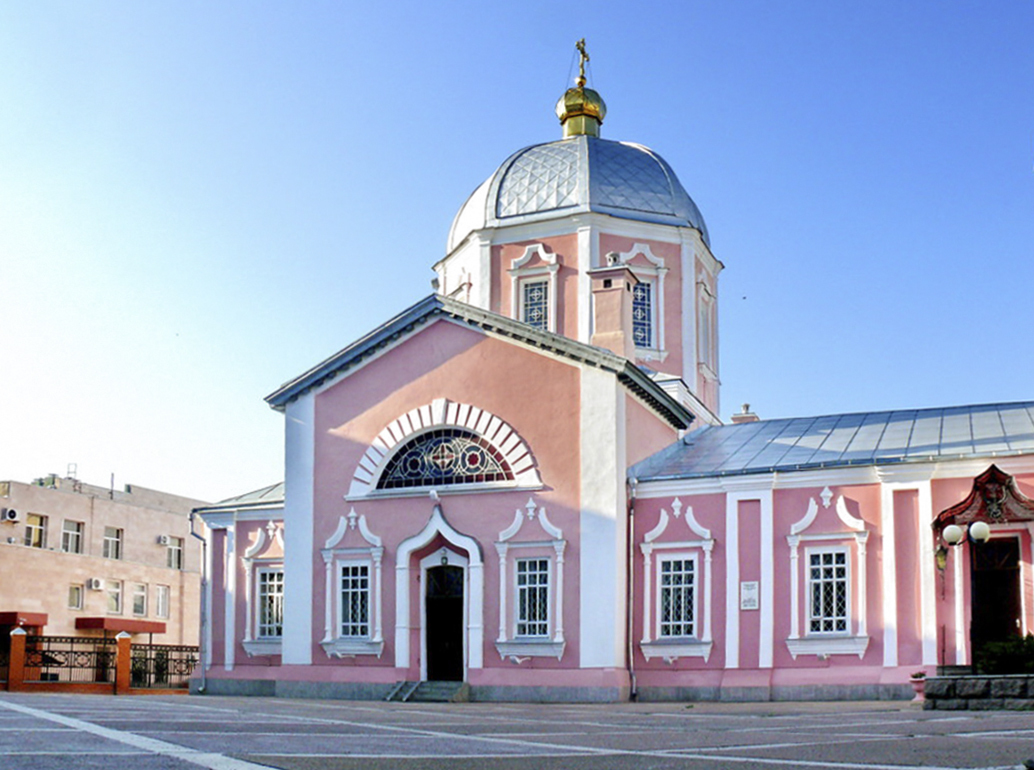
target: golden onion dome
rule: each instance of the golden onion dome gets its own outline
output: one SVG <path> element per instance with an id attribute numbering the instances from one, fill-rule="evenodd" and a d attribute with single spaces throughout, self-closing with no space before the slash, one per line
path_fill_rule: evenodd
<path id="1" fill-rule="evenodd" d="M 565 137 L 585 134 L 598 137 L 600 133 L 599 128 L 606 114 L 606 104 L 598 92 L 584 86 L 584 81 L 579 77 L 580 84 L 575 87 L 568 89 L 558 101 L 556 105 L 556 113 L 563 127 Z"/>

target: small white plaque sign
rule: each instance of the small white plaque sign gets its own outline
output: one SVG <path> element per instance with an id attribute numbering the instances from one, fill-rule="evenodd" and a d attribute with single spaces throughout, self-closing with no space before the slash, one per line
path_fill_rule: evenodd
<path id="1" fill-rule="evenodd" d="M 740 583 L 740 610 L 759 610 L 759 581 L 746 581 Z"/>

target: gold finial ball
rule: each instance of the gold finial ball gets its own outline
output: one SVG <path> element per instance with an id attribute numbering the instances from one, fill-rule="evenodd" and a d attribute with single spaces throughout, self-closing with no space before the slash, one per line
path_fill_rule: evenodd
<path id="1" fill-rule="evenodd" d="M 562 124 L 569 118 L 579 116 L 588 116 L 594 118 L 602 123 L 606 113 L 606 104 L 598 92 L 592 89 L 581 86 L 568 89 L 556 104 L 556 113 Z"/>

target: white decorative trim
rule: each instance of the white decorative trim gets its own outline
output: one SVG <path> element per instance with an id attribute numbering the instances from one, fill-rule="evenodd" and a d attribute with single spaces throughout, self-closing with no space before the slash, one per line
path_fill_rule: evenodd
<path id="1" fill-rule="evenodd" d="M 557 276 L 560 265 L 556 254 L 548 251 L 543 243 L 536 243 L 526 247 L 522 256 L 512 261 L 508 272 L 511 277 L 511 317 L 517 320 L 523 320 L 523 300 L 521 287 L 524 282 L 534 279 L 546 278 L 549 292 L 547 330 L 553 333 L 557 332 L 558 283 Z M 526 267 L 537 255 L 544 265 L 533 267 Z"/>
<path id="2" fill-rule="evenodd" d="M 562 657 L 566 642 L 564 637 L 563 612 L 566 541 L 561 530 L 550 522 L 544 508 L 538 507 L 530 497 L 524 509 L 516 509 L 514 520 L 508 528 L 500 532 L 495 546 L 499 559 L 499 627 L 496 647 L 501 659 L 521 657 Z M 507 598 L 509 591 L 514 587 L 509 585 L 507 577 L 510 549 L 541 548 L 550 546 L 554 549 L 555 559 L 550 559 L 556 579 L 550 581 L 549 592 L 551 640 L 537 639 L 511 638 L 509 632 L 512 620 L 509 616 Z M 543 531 L 552 540 L 510 542 L 521 530 L 525 522 L 536 520 Z"/>
<path id="3" fill-rule="evenodd" d="M 467 640 L 465 645 L 467 669 L 481 669 L 483 665 L 483 633 L 484 580 L 482 556 L 477 540 L 456 530 L 445 520 L 440 504 L 435 504 L 428 522 L 420 532 L 399 544 L 396 553 L 396 585 L 395 668 L 410 668 L 410 646 L 409 642 L 412 581 L 411 575 L 410 558 L 413 552 L 427 545 L 438 535 L 455 548 L 465 551 L 468 557 L 468 566 L 465 572 L 465 604 L 468 608 L 466 619 Z M 426 665 L 425 656 L 421 656 L 422 666 Z"/>
<path id="4" fill-rule="evenodd" d="M 651 322 L 654 339 L 654 344 L 647 348 L 636 347 L 636 358 L 640 360 L 665 360 L 668 354 L 666 347 L 664 319 L 665 315 L 664 280 L 668 269 L 665 265 L 664 259 L 653 254 L 649 244 L 636 241 L 629 251 L 617 253 L 617 259 L 614 264 L 627 266 L 640 281 L 651 285 L 654 291 L 654 298 L 651 309 Z M 640 254 L 651 264 L 647 266 L 628 264 Z"/>
<path id="5" fill-rule="evenodd" d="M 894 668 L 898 666 L 898 649 L 897 620 L 898 612 L 897 589 L 895 521 L 894 512 L 894 486 L 890 484 L 881 484 L 881 522 L 880 526 L 882 567 L 882 599 L 881 597 L 883 628 L 883 667 Z"/>
<path id="6" fill-rule="evenodd" d="M 821 491 L 820 496 L 823 503 L 823 507 L 829 508 L 832 498 L 834 494 L 828 485 Z"/>
<path id="7" fill-rule="evenodd" d="M 282 655 L 282 638 L 272 638 L 246 639 L 242 640 L 242 645 L 249 657 L 260 656 Z"/>
<path id="8" fill-rule="evenodd" d="M 796 535 L 806 530 L 814 521 L 818 513 L 818 506 L 815 500 L 811 498 L 808 505 L 807 511 L 804 517 L 790 526 L 791 535 Z"/>
<path id="9" fill-rule="evenodd" d="M 515 477 L 514 482 L 479 485 L 464 484 L 454 486 L 466 493 L 473 487 L 491 486 L 495 488 L 540 487 L 541 482 L 532 453 L 525 442 L 511 426 L 491 413 L 474 406 L 436 398 L 432 403 L 412 410 L 389 423 L 373 440 L 357 466 L 345 500 L 356 500 L 372 496 L 397 496 L 406 490 L 377 490 L 377 482 L 394 453 L 419 434 L 432 429 L 449 427 L 465 429 L 476 433 L 503 455 Z M 427 494 L 423 488 L 418 493 Z M 438 490 L 453 488 L 447 486 Z"/>
<path id="10" fill-rule="evenodd" d="M 869 636 L 818 636 L 806 638 L 786 640 L 787 647 L 792 657 L 796 660 L 799 655 L 816 655 L 822 658 L 834 655 L 857 655 L 860 659 L 864 657 L 869 641 Z"/>
<path id="11" fill-rule="evenodd" d="M 838 517 L 849 529 L 860 532 L 865 530 L 865 525 L 864 521 L 851 515 L 846 506 L 845 498 L 841 496 L 837 499 L 836 512 Z"/>
<path id="12" fill-rule="evenodd" d="M 285 407 L 285 447 L 284 556 L 285 583 L 284 592 L 283 665 L 312 665 L 313 626 L 312 593 L 315 579 L 313 561 L 315 546 L 313 528 L 315 476 L 315 393 L 310 391 Z"/>
<path id="13" fill-rule="evenodd" d="M 324 635 L 320 645 L 328 657 L 354 657 L 358 655 L 375 655 L 380 658 L 384 649 L 383 628 L 383 572 L 382 563 L 384 551 L 381 538 L 372 533 L 367 524 L 365 515 L 357 515 L 354 506 L 346 516 L 341 516 L 335 532 L 326 542 L 321 552 L 325 567 Z M 342 568 L 348 565 L 362 565 L 370 568 L 369 581 L 369 637 L 340 636 L 341 619 L 338 615 L 342 590 Z M 341 547 L 342 543 L 349 532 L 357 529 L 367 547 Z"/>
<path id="14" fill-rule="evenodd" d="M 713 648 L 713 641 L 703 641 L 660 640 L 651 642 L 640 642 L 640 648 L 646 660 L 658 657 L 670 664 L 682 657 L 701 657 L 707 663 Z"/>
<path id="15" fill-rule="evenodd" d="M 256 581 L 259 570 L 273 568 L 283 571 L 283 529 L 271 519 L 266 526 L 258 529 L 256 540 L 246 550 L 241 559 L 244 568 L 245 580 L 245 625 L 242 645 L 250 658 L 256 655 L 279 655 L 282 651 L 282 637 L 259 637 L 255 635 L 257 619 L 255 613 L 258 596 Z M 271 557 L 262 557 L 261 554 L 275 543 L 280 546 L 280 555 Z M 286 590 L 286 572 L 285 574 L 285 592 Z"/>

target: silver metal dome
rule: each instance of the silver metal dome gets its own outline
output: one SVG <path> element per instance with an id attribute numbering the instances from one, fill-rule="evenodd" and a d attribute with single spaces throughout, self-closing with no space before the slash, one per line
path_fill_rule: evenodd
<path id="1" fill-rule="evenodd" d="M 451 253 L 472 231 L 486 227 L 518 224 L 591 211 L 627 219 L 696 228 L 709 247 L 709 236 L 701 213 L 664 159 L 643 145 L 606 140 L 585 135 L 527 147 L 513 154 L 468 199 L 455 218 L 449 235 L 447 252 Z"/>

